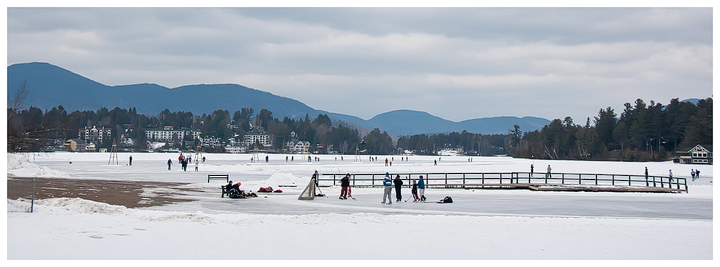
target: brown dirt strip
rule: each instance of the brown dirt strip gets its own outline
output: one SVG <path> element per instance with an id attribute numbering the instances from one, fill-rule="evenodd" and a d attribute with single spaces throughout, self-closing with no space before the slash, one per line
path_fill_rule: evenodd
<path id="1" fill-rule="evenodd" d="M 194 201 L 190 198 L 182 197 L 189 195 L 190 191 L 201 192 L 181 187 L 187 183 L 166 182 L 123 181 L 111 180 L 75 179 L 59 178 L 32 178 L 7 176 L 7 199 L 30 199 L 32 195 L 32 179 L 35 179 L 35 199 L 59 198 L 63 197 L 70 198 L 78 198 L 115 205 L 120 205 L 129 208 L 151 207 L 176 203 Z M 143 188 L 148 189 L 158 188 L 163 189 L 172 189 L 172 193 L 165 190 L 142 196 Z"/>

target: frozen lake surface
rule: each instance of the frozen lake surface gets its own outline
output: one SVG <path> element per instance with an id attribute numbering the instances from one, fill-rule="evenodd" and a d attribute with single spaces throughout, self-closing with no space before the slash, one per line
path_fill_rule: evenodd
<path id="1" fill-rule="evenodd" d="M 198 191 L 190 197 L 197 201 L 140 209 L 129 209 L 119 214 L 87 213 L 71 207 L 106 204 L 76 200 L 60 205 L 58 201 L 40 201 L 37 214 L 12 212 L 25 204 L 15 201 L 8 202 L 8 259 L 24 259 L 40 257 L 25 250 L 35 245 L 48 247 L 50 252 L 41 258 L 62 259 L 209 259 L 211 255 L 229 259 L 404 259 L 712 259 L 713 169 L 711 165 L 683 165 L 666 162 L 641 163 L 531 160 L 502 157 L 467 157 L 410 156 L 408 161 L 400 160 L 400 156 L 378 156 L 378 161 L 370 162 L 366 156 L 361 157 L 362 162 L 354 162 L 355 155 L 314 155 L 319 161 L 300 160 L 300 155 L 268 154 L 269 162 L 264 161 L 266 154 L 260 154 L 261 163 L 251 163 L 249 154 L 204 154 L 206 161 L 200 164 L 198 173 L 190 163 L 186 172 L 179 169 L 176 153 L 119 153 L 120 165 L 108 165 L 109 153 L 59 153 L 27 154 L 27 165 L 12 162 L 19 156 L 8 154 L 8 174 L 20 177 L 59 177 L 114 180 L 179 182 Z M 324 187 L 320 189 L 329 197 L 300 202 L 297 198 L 315 170 L 321 173 L 498 172 L 528 172 L 532 163 L 538 173 L 551 164 L 553 172 L 624 174 L 642 175 L 646 166 L 651 174 L 666 176 L 671 168 L 675 177 L 687 177 L 689 193 L 542 192 L 525 190 L 499 190 L 427 189 L 425 194 L 432 203 L 446 196 L 452 196 L 454 204 L 404 202 L 382 205 L 382 188 L 353 188 L 352 193 L 356 200 L 338 200 L 340 187 Z M 145 245 L 118 254 L 116 249 L 166 234 L 161 226 L 215 234 L 242 226 L 243 237 L 258 242 L 264 234 L 290 242 L 275 245 L 272 249 L 283 253 L 267 254 L 257 249 L 248 249 L 241 256 L 210 252 L 216 246 L 189 236 L 168 237 L 174 242 L 204 245 L 200 252 L 189 252 L 186 248 L 171 253 L 165 248 L 157 248 L 156 254 L 144 254 Z M 400 254 L 380 255 L 371 249 L 382 237 L 370 233 L 373 229 L 387 233 L 388 238 L 407 239 L 413 234 L 405 230 L 438 229 L 426 233 L 426 241 L 449 245 L 428 255 L 412 246 L 401 245 L 396 249 Z M 32 227 L 58 228 L 79 236 L 72 241 L 88 247 L 98 242 L 108 247 L 92 248 L 96 256 L 60 249 L 67 244 L 59 241 L 43 244 L 18 239 L 20 234 L 61 235 Z M 220 180 L 207 181 L 207 174 L 229 174 L 231 180 L 242 182 L 241 189 L 256 191 L 260 187 L 271 186 L 284 192 L 243 200 L 220 198 Z M 287 241 L 312 233 L 315 238 L 336 239 L 340 232 L 353 241 L 345 254 L 312 254 L 315 249 L 292 245 L 298 241 Z M 122 225 L 160 224 L 141 228 L 154 230 L 132 238 L 109 238 L 113 231 L 97 229 L 100 239 L 81 233 L 81 218 L 112 228 Z M 702 177 L 694 182 L 690 178 L 690 169 L 700 169 Z M 574 232 L 558 242 L 556 230 Z M 32 217 L 50 216 L 54 222 L 39 223 Z M 319 246 L 331 252 L 336 249 L 330 244 Z M 405 200 L 411 195 L 406 187 L 402 192 Z M 385 157 L 393 161 L 392 166 L 384 166 Z M 533 238 L 516 234 L 532 231 Z M 167 159 L 173 160 L 172 171 L 167 168 Z M 130 154 L 134 157 L 132 166 L 127 165 Z M 472 238 L 481 234 L 483 243 Z M 170 216 L 177 219 L 158 220 Z M 278 187 L 293 184 L 298 187 Z M 663 235 L 651 234 L 655 230 Z"/>

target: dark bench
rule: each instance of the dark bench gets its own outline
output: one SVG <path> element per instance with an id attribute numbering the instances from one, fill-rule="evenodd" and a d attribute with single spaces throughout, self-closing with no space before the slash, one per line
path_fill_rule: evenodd
<path id="1" fill-rule="evenodd" d="M 225 185 L 221 185 L 222 195 L 221 193 L 221 198 L 223 198 L 227 195 L 229 198 L 230 196 L 230 190 L 226 188 L 228 187 Z"/>
<path id="2" fill-rule="evenodd" d="M 209 174 L 207 178 L 208 178 L 208 183 L 209 183 L 211 179 L 225 179 L 227 183 L 228 181 L 229 183 L 229 175 L 227 174 L 221 175 L 217 175 Z"/>

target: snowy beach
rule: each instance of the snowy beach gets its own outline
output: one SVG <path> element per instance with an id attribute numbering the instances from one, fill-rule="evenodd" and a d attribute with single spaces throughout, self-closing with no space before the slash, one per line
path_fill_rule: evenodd
<path id="1" fill-rule="evenodd" d="M 251 163 L 251 154 L 204 154 L 205 160 L 195 173 L 193 163 L 183 172 L 177 163 L 178 153 L 118 153 L 119 165 L 107 165 L 111 154 L 105 153 L 57 153 L 8 154 L 8 176 L 168 183 L 173 186 L 146 188 L 140 195 L 150 201 L 159 194 L 175 194 L 188 201 L 137 208 L 130 208 L 77 198 L 47 198 L 34 201 L 34 213 L 27 213 L 29 200 L 7 200 L 7 259 L 157 259 L 324 260 L 329 259 L 348 260 L 431 259 L 454 260 L 523 259 L 638 260 L 713 260 L 713 169 L 711 165 L 683 165 L 670 162 L 650 162 L 644 163 L 536 160 L 495 157 L 433 156 L 409 156 L 407 161 L 397 156 L 378 156 L 378 161 L 371 162 L 363 155 L 357 163 L 354 155 L 314 155 L 319 161 L 300 160 L 301 155 L 259 154 L 261 162 Z M 554 172 L 575 173 L 643 174 L 646 166 L 651 175 L 666 175 L 671 168 L 676 177 L 687 177 L 688 193 L 541 192 L 525 190 L 496 190 L 426 189 L 427 203 L 399 202 L 382 205 L 382 188 L 353 188 L 351 195 L 357 199 L 339 200 L 340 186 L 321 187 L 326 196 L 309 201 L 296 200 L 315 170 L 321 173 L 484 172 L 528 172 L 532 163 L 538 172 L 550 164 Z M 228 174 L 231 180 L 242 183 L 241 189 L 257 192 L 258 188 L 270 186 L 283 191 L 248 199 L 220 198 L 220 187 L 225 180 L 207 180 L 207 174 Z M 691 169 L 699 169 L 702 177 L 694 182 L 689 178 Z M 450 204 L 433 203 L 449 195 L 455 200 Z M 410 197 L 410 188 L 404 187 L 403 199 Z M 384 166 L 385 157 L 393 161 L 392 166 Z M 167 160 L 173 160 L 172 170 L 168 170 Z M 131 154 L 133 158 L 132 167 L 128 161 Z"/>

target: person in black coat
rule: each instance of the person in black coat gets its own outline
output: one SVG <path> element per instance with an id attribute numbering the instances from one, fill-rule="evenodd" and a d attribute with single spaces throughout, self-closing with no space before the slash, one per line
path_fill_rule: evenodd
<path id="1" fill-rule="evenodd" d="M 340 199 L 347 199 L 348 194 L 349 182 L 350 175 L 349 173 L 341 179 L 341 188 L 342 186 L 341 192 Z"/>
<path id="2" fill-rule="evenodd" d="M 403 181 L 401 180 L 399 175 L 396 175 L 396 176 L 393 182 L 395 187 L 396 195 L 396 201 L 399 202 L 402 200 L 401 188 L 403 184 Z"/>

